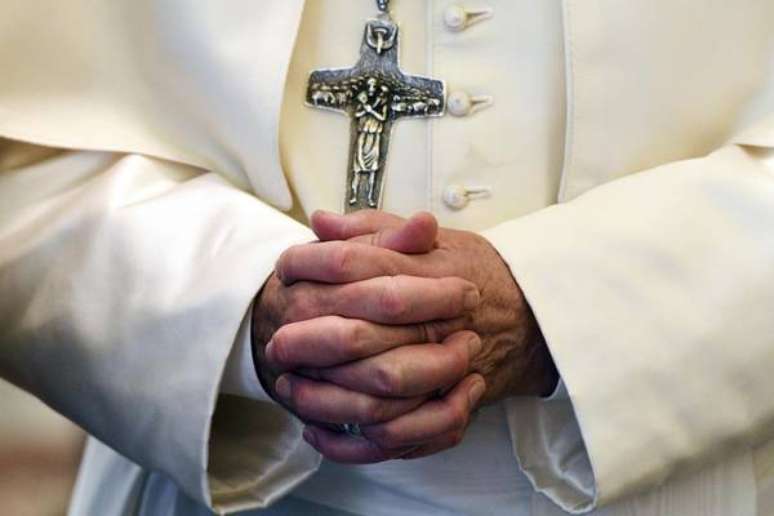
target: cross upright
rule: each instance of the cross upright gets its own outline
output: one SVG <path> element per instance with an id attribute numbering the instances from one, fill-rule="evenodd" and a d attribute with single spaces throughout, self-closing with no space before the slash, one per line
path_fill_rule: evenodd
<path id="1" fill-rule="evenodd" d="M 399 67 L 399 27 L 385 13 L 378 18 L 367 21 L 358 62 L 352 69 L 327 69 L 311 72 L 305 100 L 309 106 L 340 112 L 350 116 L 352 124 L 345 211 L 349 212 L 361 209 L 379 207 L 382 195 L 383 179 L 393 123 L 403 117 L 423 118 L 443 115 L 445 108 L 445 85 L 442 81 L 404 74 Z"/>

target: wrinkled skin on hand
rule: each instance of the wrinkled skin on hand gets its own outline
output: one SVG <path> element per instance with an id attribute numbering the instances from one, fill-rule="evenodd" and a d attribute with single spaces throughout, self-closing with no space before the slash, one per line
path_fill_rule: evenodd
<path id="1" fill-rule="evenodd" d="M 313 227 L 323 243 L 293 247 L 284 253 L 255 310 L 274 320 L 255 341 L 265 343 L 269 332 L 276 327 L 266 364 L 277 372 L 292 371 L 273 385 L 284 387 L 285 395 L 273 393 L 306 421 L 361 422 L 368 441 L 334 434 L 318 428 L 310 428 L 305 437 L 327 457 L 344 462 L 373 462 L 399 456 L 406 458 L 423 456 L 454 446 L 461 440 L 472 410 L 481 402 L 494 402 L 510 396 L 549 394 L 557 382 L 557 373 L 527 302 L 505 263 L 487 241 L 474 233 L 444 229 L 439 231 L 433 216 L 423 213 L 407 221 L 381 212 L 360 212 L 346 217 L 320 212 L 313 217 Z M 359 301 L 362 305 L 389 306 L 383 319 L 312 317 L 302 318 L 289 325 L 282 325 L 281 290 L 300 284 L 335 286 L 378 280 L 392 278 L 379 296 L 368 290 Z M 478 300 L 467 291 L 468 300 L 457 303 L 441 317 L 435 306 L 449 298 L 450 287 L 430 300 L 427 289 L 438 289 L 440 284 L 420 284 L 420 280 L 448 281 L 452 278 L 469 282 L 478 294 Z M 372 396 L 370 418 L 353 411 L 319 410 L 322 405 L 353 403 L 353 394 Z M 345 390 L 351 398 L 340 397 L 331 387 Z M 265 298 L 274 302 L 262 305 Z"/>
<path id="2" fill-rule="evenodd" d="M 277 264 L 277 271 L 286 284 L 307 280 L 329 282 L 355 281 L 370 277 L 403 275 L 440 278 L 455 277 L 471 281 L 477 288 L 482 298 L 476 309 L 467 314 L 465 328 L 480 335 L 483 346 L 473 361 L 473 369 L 485 376 L 488 386 L 483 402 L 495 402 L 511 396 L 549 395 L 557 383 L 556 372 L 533 314 L 508 267 L 490 243 L 479 235 L 471 232 L 446 229 L 439 230 L 433 248 L 425 253 L 411 255 L 384 249 L 384 243 L 406 223 L 403 219 L 382 212 L 364 211 L 347 216 L 318 212 L 313 216 L 313 227 L 322 241 L 327 241 L 328 249 L 322 252 L 319 245 L 297 246 L 286 252 Z M 433 217 L 422 213 L 419 217 Z"/>
<path id="3" fill-rule="evenodd" d="M 338 285 L 303 281 L 284 286 L 275 273 L 266 283 L 254 306 L 253 317 L 253 338 L 256 369 L 267 392 L 302 420 L 320 425 L 357 422 L 375 430 L 379 424 L 397 420 L 411 412 L 408 422 L 431 419 L 434 425 L 420 424 L 423 432 L 430 432 L 432 437 L 450 427 L 462 427 L 483 392 L 483 382 L 478 375 L 468 375 L 469 356 L 479 347 L 479 338 L 469 332 L 461 332 L 466 313 L 479 304 L 480 296 L 474 285 L 458 278 L 437 278 L 377 277 Z M 391 379 L 373 382 L 370 388 L 352 389 L 326 381 L 320 381 L 319 369 L 307 369 L 299 375 L 284 374 L 278 381 L 278 372 L 302 367 L 329 368 L 363 358 L 360 363 L 369 367 L 368 357 L 377 354 L 380 348 L 384 351 L 377 367 L 396 358 L 406 363 L 416 363 L 416 358 L 423 356 L 428 359 L 419 363 L 432 365 L 430 374 L 411 375 L 418 381 L 405 384 L 399 392 L 385 392 Z M 328 454 L 332 458 L 345 462 L 372 462 L 389 459 L 417 447 L 397 445 L 388 448 L 374 446 L 356 453 Z M 434 323 L 434 338 L 444 338 L 444 345 L 422 345 L 413 350 L 408 345 L 426 342 L 424 321 L 446 321 Z M 457 386 L 441 400 L 426 403 L 429 398 L 449 386 Z M 286 353 L 288 342 L 304 342 L 294 355 Z M 266 359 L 267 352 L 272 346 L 279 350 L 272 361 Z M 275 364 L 295 360 L 295 367 L 284 368 Z M 362 449 L 366 441 L 358 439 L 357 446 Z M 390 348 L 406 345 L 391 353 Z M 284 394 L 281 385 L 291 391 Z M 359 350 L 344 345 L 358 345 Z"/>

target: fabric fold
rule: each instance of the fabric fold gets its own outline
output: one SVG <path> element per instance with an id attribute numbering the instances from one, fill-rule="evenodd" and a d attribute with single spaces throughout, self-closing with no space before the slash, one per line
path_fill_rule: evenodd
<path id="1" fill-rule="evenodd" d="M 660 485 L 674 475 L 695 469 L 770 438 L 774 422 L 770 366 L 774 361 L 768 336 L 774 333 L 774 298 L 764 281 L 774 260 L 771 229 L 774 224 L 774 181 L 762 161 L 738 146 L 729 146 L 701 159 L 670 164 L 601 186 L 574 200 L 501 225 L 483 233 L 505 258 L 533 308 L 573 403 L 556 409 L 555 402 L 512 402 L 510 418 L 518 451 L 525 439 L 544 453 L 541 458 L 518 453 L 536 484 L 564 508 L 581 512 Z M 553 416 L 565 422 L 554 426 L 569 436 L 542 435 L 542 421 Z M 582 464 L 581 435 L 589 463 L 575 470 L 570 466 Z M 595 505 L 587 478 L 593 472 L 597 498 Z M 714 231 L 693 231 L 697 221 Z M 735 353 L 735 346 L 745 346 L 744 353 Z M 723 271 L 735 271 L 726 280 Z"/>
<path id="2" fill-rule="evenodd" d="M 207 3 L 194 8 L 184 0 L 144 0 L 95 3 L 88 0 L 40 0 L 33 5 L 23 0 L 10 0 L 0 5 L 0 61 L 8 68 L 0 85 L 0 136 L 60 148 L 142 154 L 216 171 L 243 189 L 253 191 L 266 202 L 282 209 L 290 209 L 291 195 L 280 164 L 278 127 L 287 71 L 305 0 L 261 0 L 259 8 L 250 0 Z"/>
<path id="3" fill-rule="evenodd" d="M 246 312 L 282 250 L 311 238 L 311 230 L 234 187 L 221 177 L 191 167 L 145 157 L 84 152 L 59 154 L 48 160 L 0 173 L 0 187 L 7 202 L 0 225 L 0 341 L 4 342 L 0 374 L 35 395 L 119 453 L 148 470 L 168 474 L 188 497 L 211 506 L 210 490 L 223 494 L 219 464 L 209 461 L 210 430 L 223 370 Z M 251 470 L 260 473 L 254 491 L 261 490 L 260 480 L 281 474 L 286 478 L 302 477 L 315 468 L 315 457 L 296 460 L 287 471 L 282 467 L 291 454 L 263 452 L 260 464 L 255 454 Z M 30 181 L 40 183 L 53 175 L 61 186 L 46 194 L 25 188 Z M 289 431 L 281 443 L 299 450 L 301 438 Z M 274 413 L 263 422 L 268 433 L 282 416 Z M 279 409 L 259 405 L 252 409 L 259 412 Z M 219 449 L 216 430 L 213 447 Z"/>

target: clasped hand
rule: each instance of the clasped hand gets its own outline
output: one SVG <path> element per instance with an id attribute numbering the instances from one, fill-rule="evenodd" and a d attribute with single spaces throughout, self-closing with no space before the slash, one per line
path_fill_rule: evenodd
<path id="1" fill-rule="evenodd" d="M 549 394 L 558 376 L 533 315 L 509 269 L 492 246 L 483 238 L 471 232 L 440 229 L 432 215 L 424 213 L 407 220 L 382 212 L 366 211 L 343 216 L 318 211 L 312 218 L 312 226 L 321 242 L 297 246 L 282 254 L 254 309 L 254 340 L 257 371 L 270 394 L 308 424 L 303 437 L 328 459 L 345 463 L 370 463 L 399 458 L 417 458 L 440 452 L 461 443 L 473 411 L 480 405 L 512 396 Z M 359 423 L 365 438 L 357 438 L 332 431 L 327 424 Z"/>

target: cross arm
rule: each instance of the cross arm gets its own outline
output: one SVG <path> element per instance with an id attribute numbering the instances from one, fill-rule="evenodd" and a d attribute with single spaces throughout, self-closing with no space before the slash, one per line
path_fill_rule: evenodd
<path id="1" fill-rule="evenodd" d="M 403 76 L 394 87 L 397 95 L 392 107 L 398 116 L 405 117 L 423 117 L 442 116 L 445 110 L 445 82 L 420 76 Z"/>
<path id="2" fill-rule="evenodd" d="M 353 87 L 352 73 L 352 69 L 330 69 L 314 71 L 310 76 L 306 96 L 306 102 L 309 106 L 338 111 L 346 112 L 354 97 L 355 91 Z"/>

